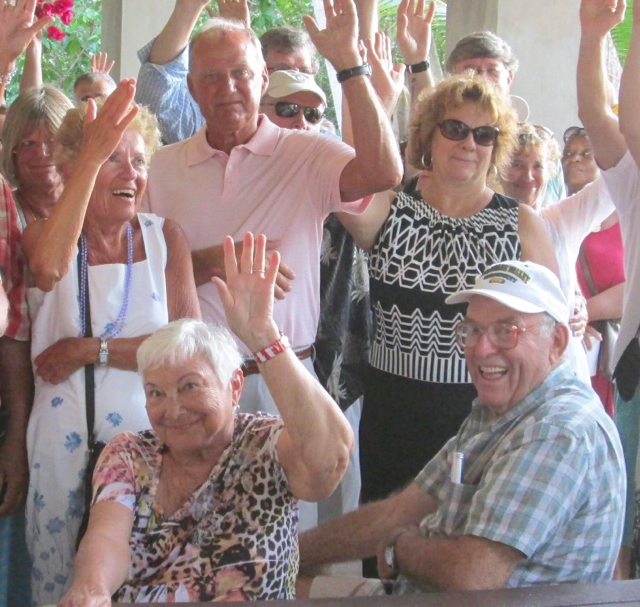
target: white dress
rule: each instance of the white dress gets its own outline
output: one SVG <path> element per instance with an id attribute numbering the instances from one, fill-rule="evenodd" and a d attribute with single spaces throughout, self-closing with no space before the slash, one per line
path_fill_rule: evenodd
<path id="1" fill-rule="evenodd" d="M 36 377 L 34 404 L 27 431 L 27 445 L 30 473 L 27 507 L 27 542 L 32 558 L 32 599 L 36 605 L 57 603 L 71 582 L 76 539 L 84 508 L 83 478 L 88 455 L 85 398 L 85 373 L 83 367 L 57 386 Z M 151 333 L 168 322 L 166 276 L 167 250 L 163 232 L 164 219 L 152 214 L 139 213 L 139 218 L 147 259 L 133 264 L 129 306 L 124 326 L 118 337 L 133 337 Z M 97 440 L 106 442 L 123 431 L 137 432 L 150 428 L 142 384 L 139 373 L 95 366 L 95 431 Z M 28 299 L 32 325 L 32 359 L 62 338 L 78 336 L 80 329 L 77 262 L 75 258 L 69 271 L 51 292 L 46 293 L 36 288 L 29 289 Z M 93 336 L 101 336 L 107 323 L 114 322 L 120 311 L 124 293 L 126 264 L 108 264 L 88 267 L 89 294 Z"/>

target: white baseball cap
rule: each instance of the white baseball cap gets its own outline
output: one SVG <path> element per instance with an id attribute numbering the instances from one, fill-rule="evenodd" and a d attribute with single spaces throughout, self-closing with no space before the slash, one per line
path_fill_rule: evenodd
<path id="1" fill-rule="evenodd" d="M 568 303 L 560 287 L 559 281 L 555 274 L 547 268 L 533 262 L 513 261 L 508 261 L 495 264 L 486 269 L 484 273 L 475 280 L 475 284 L 473 288 L 460 291 L 448 297 L 445 303 L 454 304 L 469 302 L 472 296 L 478 295 L 488 297 L 514 310 L 525 313 L 533 313 L 546 312 L 557 321 L 567 325 L 570 316 Z"/>
<path id="2" fill-rule="evenodd" d="M 277 99 L 299 92 L 310 92 L 318 96 L 326 106 L 326 97 L 324 92 L 317 84 L 313 76 L 305 73 L 294 70 L 279 70 L 270 73 L 266 94 L 273 98 Z"/>

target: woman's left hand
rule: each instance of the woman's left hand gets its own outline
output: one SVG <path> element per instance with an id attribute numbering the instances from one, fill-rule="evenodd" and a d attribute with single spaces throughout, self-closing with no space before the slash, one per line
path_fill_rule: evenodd
<path id="1" fill-rule="evenodd" d="M 228 235 L 224 242 L 224 248 L 226 283 L 216 276 L 212 279 L 217 288 L 224 307 L 228 323 L 233 332 L 254 352 L 273 342 L 279 334 L 273 318 L 274 289 L 281 255 L 276 251 L 272 252 L 267 264 L 266 253 L 266 237 L 261 233 L 255 240 L 255 252 L 253 233 L 247 232 L 243 240 L 240 267 L 238 267 L 233 239 Z"/>
<path id="2" fill-rule="evenodd" d="M 579 339 L 584 336 L 588 321 L 588 312 L 586 300 L 581 293 L 576 293 L 575 302 L 574 313 L 569 322 L 569 326 L 574 336 Z"/>
<path id="3" fill-rule="evenodd" d="M 62 382 L 83 366 L 94 361 L 89 352 L 95 340 L 79 337 L 81 338 L 65 338 L 58 341 L 41 352 L 34 360 L 36 368 L 36 374 L 46 381 L 54 385 Z"/>
<path id="4" fill-rule="evenodd" d="M 114 92 L 109 95 L 98 112 L 94 99 L 89 99 L 86 115 L 83 124 L 83 143 L 81 153 L 87 160 L 103 164 L 113 152 L 120 141 L 122 136 L 137 114 L 139 108 L 132 104 L 135 94 L 135 79 L 125 79 L 120 82 Z"/>

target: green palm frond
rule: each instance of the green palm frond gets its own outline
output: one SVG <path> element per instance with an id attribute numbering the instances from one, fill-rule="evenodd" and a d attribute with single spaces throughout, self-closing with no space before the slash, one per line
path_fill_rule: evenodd
<path id="1" fill-rule="evenodd" d="M 632 22 L 633 0 L 627 0 L 627 7 L 624 21 L 622 23 L 612 30 L 612 37 L 620 58 L 620 62 L 624 65 L 631 36 Z"/>

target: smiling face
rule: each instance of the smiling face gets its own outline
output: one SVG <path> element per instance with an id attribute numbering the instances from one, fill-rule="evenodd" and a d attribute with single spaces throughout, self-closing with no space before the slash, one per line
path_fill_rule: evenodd
<path id="1" fill-rule="evenodd" d="M 547 158 L 542 146 L 530 146 L 522 149 L 514 155 L 510 165 L 504 173 L 502 181 L 506 195 L 537 209 L 544 193 L 548 179 Z"/>
<path id="2" fill-rule="evenodd" d="M 199 106 L 207 124 L 207 138 L 213 147 L 223 147 L 219 142 L 233 136 L 237 142 L 245 142 L 256 132 L 260 99 L 266 88 L 268 75 L 259 52 L 244 33 L 235 31 L 216 31 L 209 35 L 205 34 L 198 38 L 193 48 L 188 83 L 190 92 Z"/>
<path id="3" fill-rule="evenodd" d="M 598 175 L 599 171 L 593 155 L 593 150 L 588 137 L 585 135 L 575 135 L 569 139 L 565 145 L 561 161 L 566 185 L 569 195 L 579 191 L 586 185 L 595 180 Z"/>
<path id="4" fill-rule="evenodd" d="M 129 221 L 135 214 L 140 204 L 147 182 L 147 159 L 144 141 L 139 132 L 132 130 L 124 133 L 120 142 L 110 157 L 100 168 L 92 194 L 87 212 L 88 216 Z"/>
<path id="5" fill-rule="evenodd" d="M 514 348 L 506 350 L 494 346 L 489 340 L 486 335 L 482 335 L 476 345 L 464 349 L 465 358 L 475 387 L 481 402 L 489 407 L 494 417 L 502 415 L 512 408 L 540 384 L 559 361 L 566 346 L 569 330 L 563 325 L 557 323 L 550 336 L 545 337 L 545 327 L 536 327 L 519 335 L 517 344 Z M 531 327 L 545 321 L 544 313 L 530 314 L 520 313 L 490 298 L 476 295 L 471 298 L 467 310 L 466 320 L 473 322 L 483 329 L 493 323 L 506 323 L 514 325 L 521 329 Z"/>
<path id="6" fill-rule="evenodd" d="M 477 181 L 484 184 L 491 161 L 493 146 L 482 146 L 475 143 L 471 131 L 464 140 L 455 141 L 445 138 L 439 128 L 435 129 L 431 148 L 433 173 L 448 181 L 471 183 Z M 451 119 L 459 120 L 472 128 L 480 126 L 492 126 L 494 122 L 488 113 L 481 110 L 474 102 L 465 102 L 461 107 L 447 111 L 442 120 Z"/>
<path id="7" fill-rule="evenodd" d="M 222 451 L 229 443 L 232 437 L 234 425 L 234 405 L 238 402 L 242 386 L 242 371 L 235 371 L 228 385 L 223 385 L 211 364 L 200 357 L 195 357 L 179 363 L 146 370 L 143 379 L 147 402 L 147 410 L 152 427 L 157 436 L 172 452 L 184 454 L 213 451 Z"/>
<path id="8" fill-rule="evenodd" d="M 61 184 L 61 178 L 53 163 L 53 147 L 54 135 L 46 125 L 40 125 L 19 142 L 13 149 L 14 161 L 16 169 L 16 175 L 22 191 L 49 191 Z"/>

